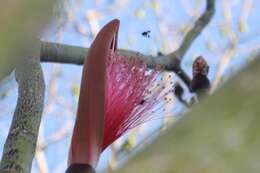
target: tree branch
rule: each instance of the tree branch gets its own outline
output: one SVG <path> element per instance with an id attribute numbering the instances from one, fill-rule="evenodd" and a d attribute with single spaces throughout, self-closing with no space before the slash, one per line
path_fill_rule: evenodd
<path id="1" fill-rule="evenodd" d="M 68 64 L 83 65 L 86 56 L 88 52 L 89 48 L 85 48 L 77 46 L 68 45 L 64 44 L 47 42 L 41 42 L 41 52 L 40 59 L 41 57 L 41 62 L 48 62 L 63 63 Z M 157 65 L 161 65 L 163 66 L 165 70 L 173 71 L 177 73 L 182 80 L 188 85 L 189 85 L 190 81 L 190 79 L 186 73 L 181 69 L 179 65 L 180 63 L 178 59 L 172 59 L 171 57 L 167 56 L 160 56 L 144 55 L 138 52 L 133 51 L 129 50 L 120 49 L 118 50 L 121 54 L 126 55 L 130 58 L 133 57 L 137 57 L 142 60 L 146 62 L 149 68 L 153 68 Z"/>
<path id="2" fill-rule="evenodd" d="M 19 85 L 18 92 L 18 99 L 17 104 L 12 123 L 6 142 L 4 146 L 3 155 L 0 165 L 0 173 L 12 173 L 16 172 L 23 173 L 29 173 L 31 169 L 32 161 L 34 156 L 36 145 L 37 138 L 43 109 L 44 99 L 44 93 L 45 87 L 42 70 L 38 59 L 34 58 L 27 58 L 22 61 L 16 69 L 16 78 Z"/>
<path id="3" fill-rule="evenodd" d="M 86 48 L 82 47 L 63 44 L 57 43 L 46 42 L 42 42 L 41 45 L 41 62 L 50 62 L 63 63 L 79 65 L 83 65 L 86 56 L 88 52 L 89 48 Z M 120 49 L 118 50 L 121 54 L 126 55 L 130 58 L 131 57 L 137 57 L 142 60 L 146 61 L 149 67 L 152 68 L 159 64 L 164 66 L 167 70 L 173 70 L 175 67 L 176 62 L 175 64 L 169 57 L 161 56 L 157 56 L 159 57 L 148 55 L 144 55 L 138 52 L 129 50 Z"/>
<path id="4" fill-rule="evenodd" d="M 127 50 L 119 49 L 118 51 L 122 54 L 127 55 L 130 57 L 137 57 L 147 62 L 149 68 L 153 68 L 159 64 L 164 66 L 165 70 L 175 71 L 184 82 L 188 86 L 190 86 L 190 79 L 188 75 L 184 72 L 180 66 L 180 63 L 183 57 L 194 41 L 210 21 L 215 11 L 215 0 L 207 0 L 206 8 L 205 12 L 201 15 L 195 23 L 193 27 L 187 34 L 184 38 L 179 48 L 174 52 L 167 55 L 158 56 L 144 55 L 138 52 Z M 67 63 L 71 64 L 82 65 L 86 56 L 88 52 L 88 48 L 83 48 L 83 47 L 67 45 L 63 44 L 46 42 L 42 42 L 41 47 L 41 62 L 48 62 Z"/>
<path id="5" fill-rule="evenodd" d="M 215 12 L 215 0 L 207 0 L 206 5 L 206 9 L 204 13 L 198 18 L 194 25 L 185 36 L 180 46 L 177 50 L 172 53 L 171 52 L 168 56 L 174 59 L 178 58 L 181 62 L 181 60 L 194 41 L 200 34 L 202 31 L 207 25 L 211 20 Z"/>

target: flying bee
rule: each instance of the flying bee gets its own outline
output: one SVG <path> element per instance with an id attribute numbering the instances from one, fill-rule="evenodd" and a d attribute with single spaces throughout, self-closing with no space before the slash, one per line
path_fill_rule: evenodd
<path id="1" fill-rule="evenodd" d="M 149 30 L 142 32 L 142 35 L 145 37 L 150 38 L 150 35 L 151 31 Z"/>

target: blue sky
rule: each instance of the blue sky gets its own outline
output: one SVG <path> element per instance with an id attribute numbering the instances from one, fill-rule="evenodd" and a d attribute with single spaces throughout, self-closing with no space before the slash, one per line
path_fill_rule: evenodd
<path id="1" fill-rule="evenodd" d="M 145 0 L 137 1 L 139 0 L 129 1 L 124 8 L 105 13 L 110 6 L 117 1 L 113 0 L 100 0 L 100 4 L 95 1 L 67 1 L 73 5 L 66 7 L 70 10 L 75 10 L 73 14 L 75 22 L 80 24 L 86 31 L 90 30 L 89 26 L 84 16 L 87 11 L 94 9 L 103 14 L 100 18 L 99 23 L 99 29 L 112 19 L 117 18 L 121 21 L 119 35 L 119 43 L 117 47 L 134 50 L 147 54 L 156 54 L 156 52 L 161 51 L 168 53 L 173 50 L 169 48 L 164 48 L 165 43 L 174 46 L 179 44 L 184 34 L 176 34 L 181 26 L 193 24 L 194 19 L 187 15 L 180 0 L 168 0 L 160 1 L 160 7 L 157 14 L 150 4 L 153 1 Z M 74 85 L 79 85 L 81 77 L 82 66 L 71 65 L 43 64 L 45 79 L 47 86 L 47 92 L 50 88 L 50 82 L 55 73 L 55 82 L 54 86 L 57 98 L 52 103 L 51 109 L 43 117 L 43 135 L 45 139 L 49 138 L 59 129 L 66 125 L 73 126 L 77 100 L 71 91 Z M 185 71 L 191 76 L 191 66 L 193 58 L 199 55 L 203 55 L 207 60 L 210 66 L 210 72 L 209 76 L 210 80 L 214 79 L 216 72 L 217 66 L 228 44 L 227 40 L 220 31 L 219 27 L 225 25 L 221 1 L 217 1 L 216 9 L 216 13 L 210 24 L 201 35 L 194 43 L 185 56 L 182 65 Z M 260 5 L 260 1 L 253 0 L 253 5 L 247 21 L 248 28 L 247 32 L 238 32 L 238 24 L 243 1 L 241 0 L 232 0 L 233 5 L 230 9 L 232 16 L 232 21 L 230 26 L 234 32 L 238 33 L 239 37 L 243 44 L 238 44 L 238 49 L 235 53 L 229 66 L 224 72 L 228 76 L 247 63 L 249 52 L 240 50 L 246 50 L 250 47 L 259 45 L 260 41 L 259 34 L 260 32 L 258 12 Z M 57 32 L 59 24 L 52 22 L 42 39 L 49 41 L 89 47 L 93 38 L 91 37 L 85 37 L 76 32 L 74 24 L 65 21 L 67 27 L 62 32 L 61 37 L 57 40 Z M 66 167 L 67 155 L 68 148 L 70 141 L 69 136 L 50 146 L 45 151 L 49 172 L 62 173 Z M 7 130 L 10 124 L 16 101 L 17 91 L 15 82 L 13 82 L 7 98 L 0 100 L 0 155 L 7 134 Z M 110 153 L 109 148 L 102 156 L 99 166 L 99 170 L 105 167 Z M 194 6 L 194 10 L 202 12 L 204 9 L 204 2 L 197 6 L 195 4 L 195 0 L 190 1 L 186 0 L 192 9 Z M 146 38 L 141 35 L 142 31 L 151 30 L 151 38 Z M 209 50 L 207 40 L 213 40 L 214 51 Z M 157 122 L 151 122 L 153 128 L 159 127 Z M 144 16 L 138 19 L 135 14 L 138 12 Z M 54 99 L 46 95 L 46 104 L 50 100 Z M 34 162 L 33 172 L 37 172 L 36 165 Z M 79 6 L 74 7 L 75 2 L 81 2 Z M 162 32 L 162 28 L 167 30 Z"/>

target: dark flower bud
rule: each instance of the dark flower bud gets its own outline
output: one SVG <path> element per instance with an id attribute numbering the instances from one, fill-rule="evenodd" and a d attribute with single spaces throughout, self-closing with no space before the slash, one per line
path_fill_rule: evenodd
<path id="1" fill-rule="evenodd" d="M 193 64 L 193 68 L 192 73 L 193 71 L 193 77 L 192 79 L 190 88 L 192 92 L 195 92 L 199 94 L 206 93 L 210 87 L 210 83 L 208 78 L 207 76 L 209 71 L 209 67 L 207 63 L 203 57 L 201 56 L 200 56 L 196 58 Z"/>

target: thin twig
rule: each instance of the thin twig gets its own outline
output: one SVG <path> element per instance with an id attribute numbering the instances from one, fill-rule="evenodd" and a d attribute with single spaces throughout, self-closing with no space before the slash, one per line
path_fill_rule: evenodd
<path id="1" fill-rule="evenodd" d="M 50 172 L 48 170 L 48 165 L 47 163 L 45 154 L 43 149 L 39 148 L 39 144 L 44 143 L 45 140 L 44 135 L 44 123 L 42 122 L 39 132 L 38 138 L 38 142 L 35 155 L 35 158 L 37 165 L 39 173 L 46 173 Z"/>
<path id="2" fill-rule="evenodd" d="M 176 51 L 165 56 L 158 56 L 144 55 L 138 52 L 133 51 L 129 50 L 124 50 L 120 49 L 119 52 L 126 55 L 130 57 L 137 57 L 147 62 L 149 68 L 154 68 L 159 64 L 164 66 L 165 70 L 170 70 L 176 72 L 185 83 L 188 87 L 190 83 L 190 77 L 181 69 L 180 64 L 181 60 L 186 52 L 194 41 L 205 27 L 210 21 L 214 13 L 215 9 L 215 0 L 207 0 L 206 10 L 198 19 L 192 29 L 188 32 L 183 41 L 181 45 Z M 63 44 L 46 42 L 42 42 L 41 47 L 41 62 L 48 62 L 67 63 L 71 64 L 82 65 L 86 56 L 88 52 L 88 48 L 83 48 L 83 47 L 67 45 Z"/>
<path id="3" fill-rule="evenodd" d="M 207 25 L 211 20 L 215 12 L 215 0 L 207 0 L 205 12 L 201 15 L 195 23 L 193 27 L 188 32 L 185 36 L 179 48 L 174 52 L 169 54 L 168 56 L 174 59 L 176 58 L 180 60 L 181 62 L 181 60 L 194 41 L 200 34 L 202 31 Z"/>

